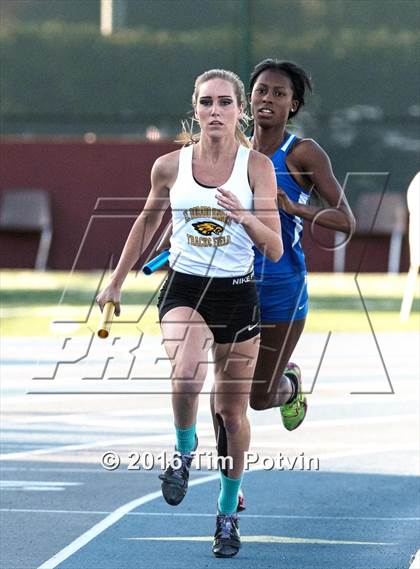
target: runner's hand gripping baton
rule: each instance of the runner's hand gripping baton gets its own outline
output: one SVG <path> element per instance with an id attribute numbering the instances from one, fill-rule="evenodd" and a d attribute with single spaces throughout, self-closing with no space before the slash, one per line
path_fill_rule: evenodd
<path id="1" fill-rule="evenodd" d="M 96 334 L 100 337 L 104 339 L 108 337 L 114 314 L 115 305 L 110 301 L 105 304 L 103 311 L 100 324 Z M 169 250 L 165 250 L 148 262 L 143 268 L 143 274 L 149 275 L 158 269 L 166 263 L 169 257 Z M 169 243 L 169 236 L 172 230 L 172 222 L 167 227 L 161 240 L 158 246 L 158 249 L 164 245 L 165 241 Z"/>
<path id="2" fill-rule="evenodd" d="M 97 333 L 98 336 L 103 339 L 108 337 L 114 314 L 115 307 L 114 303 L 109 301 L 105 305 L 103 310 L 101 319 Z"/>
<path id="3" fill-rule="evenodd" d="M 146 264 L 144 266 L 142 270 L 144 274 L 149 275 L 164 265 L 167 261 L 169 257 L 169 251 L 165 250 L 157 256 L 152 259 Z"/>

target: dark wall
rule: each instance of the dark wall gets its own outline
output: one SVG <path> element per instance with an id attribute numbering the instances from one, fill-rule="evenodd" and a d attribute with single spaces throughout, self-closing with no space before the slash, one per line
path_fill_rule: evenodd
<path id="1" fill-rule="evenodd" d="M 50 192 L 54 229 L 53 240 L 48 265 L 50 269 L 69 270 L 73 265 L 76 270 L 100 269 L 108 266 L 111 254 L 117 259 L 136 215 L 141 211 L 150 186 L 150 168 L 157 157 L 176 148 L 171 142 L 117 142 L 113 141 L 88 144 L 82 141 L 72 142 L 18 142 L 8 141 L 0 144 L 0 191 L 15 188 L 44 188 Z M 353 272 L 357 270 L 363 256 L 362 272 L 387 271 L 388 244 L 386 238 L 364 239 L 356 238 L 348 245 L 346 270 Z M 37 235 L 9 234 L 0 231 L 0 268 L 26 268 L 33 267 L 37 246 Z M 320 245 L 332 245 L 333 232 L 321 229 L 317 230 L 315 241 L 307 226 L 304 239 L 309 271 L 332 271 L 333 254 Z M 401 270 L 408 270 L 407 246 L 405 242 Z"/>
<path id="2" fill-rule="evenodd" d="M 170 143 L 155 144 L 145 143 L 113 143 L 88 144 L 81 142 L 56 142 L 16 143 L 10 142 L 1 144 L 0 190 L 15 188 L 44 188 L 50 192 L 54 227 L 54 233 L 48 266 L 53 269 L 70 269 L 77 258 L 76 269 L 89 269 L 105 267 L 112 252 L 119 253 L 131 226 L 133 217 L 121 217 L 127 215 L 135 216 L 142 206 L 149 190 L 151 165 L 158 156 L 174 149 L 174 145 Z M 1 232 L 0 237 L 1 248 L 0 265 L 4 267 L 33 267 L 33 255 L 36 250 L 36 235 L 30 241 L 27 236 L 11 236 Z M 99 198 L 131 198 L 137 198 L 129 202 L 119 199 L 117 203 Z"/>

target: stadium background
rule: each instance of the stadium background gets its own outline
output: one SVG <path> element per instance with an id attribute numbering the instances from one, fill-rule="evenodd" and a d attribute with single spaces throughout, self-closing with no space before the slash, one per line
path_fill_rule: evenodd
<path id="1" fill-rule="evenodd" d="M 80 251 L 75 269 L 104 268 L 111 248 L 118 256 L 131 221 L 111 220 L 93 223 L 82 252 L 78 248 L 95 211 L 97 197 L 140 198 L 147 195 L 150 167 L 156 157 L 172 148 L 171 141 L 180 129 L 181 120 L 189 115 L 193 79 L 206 68 L 223 67 L 237 71 L 246 83 L 253 65 L 267 55 L 296 61 L 313 75 L 314 92 L 296 121 L 297 134 L 315 137 L 329 153 L 338 179 L 343 183 L 348 173 L 359 173 L 348 178 L 345 191 L 352 206 L 363 192 L 383 191 L 384 178 L 371 173 L 389 172 L 386 191 L 404 193 L 418 167 L 420 103 L 418 66 L 420 13 L 416 1 L 338 0 L 200 0 L 131 0 L 126 3 L 125 26 L 106 37 L 99 32 L 100 0 L 1 0 L 1 80 L 0 85 L 2 144 L 0 188 L 43 187 L 51 193 L 54 233 L 49 263 L 51 269 L 70 269 Z M 0 234 L 1 267 L 32 267 L 37 245 L 37 236 Z M 333 253 L 315 243 L 307 229 L 305 243 L 310 271 L 331 271 Z M 370 240 L 368 253 L 363 260 L 362 271 L 386 271 L 388 238 Z M 346 271 L 357 271 L 365 241 L 353 239 L 348 248 Z M 404 240 L 400 269 L 405 272 L 408 266 L 407 244 Z M 321 241 L 332 245 L 333 234 L 327 231 Z M 141 201 L 129 206 L 134 214 Z"/>

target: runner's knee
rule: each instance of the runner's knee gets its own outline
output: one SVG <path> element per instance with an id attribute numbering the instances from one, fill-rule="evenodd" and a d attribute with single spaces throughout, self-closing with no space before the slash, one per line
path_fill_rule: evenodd
<path id="1" fill-rule="evenodd" d="M 223 421 L 223 425 L 228 435 L 229 434 L 234 434 L 240 431 L 243 426 L 246 419 L 246 414 L 245 410 L 241 407 L 235 408 L 222 408 L 216 412 L 221 416 Z"/>

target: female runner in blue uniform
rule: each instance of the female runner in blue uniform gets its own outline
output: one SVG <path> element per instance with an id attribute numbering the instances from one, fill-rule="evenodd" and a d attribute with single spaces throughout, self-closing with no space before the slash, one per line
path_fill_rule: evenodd
<path id="1" fill-rule="evenodd" d="M 257 411 L 279 406 L 284 426 L 291 431 L 297 428 L 306 417 L 307 401 L 302 389 L 300 368 L 289 361 L 303 331 L 308 310 L 307 275 L 304 255 L 301 243 L 303 220 L 349 234 L 354 231 L 355 221 L 343 191 L 334 175 L 329 158 L 325 151 L 312 139 L 301 139 L 286 131 L 286 125 L 299 111 L 304 104 L 305 91 L 312 88 L 310 79 L 303 69 L 291 62 L 274 59 L 266 59 L 255 66 L 250 78 L 251 108 L 254 119 L 254 128 L 251 140 L 253 148 L 271 158 L 275 168 L 278 190 L 278 198 L 284 253 L 279 262 L 272 262 L 259 251 L 255 250 L 254 270 L 260 299 L 262 328 L 260 349 L 251 390 L 250 406 Z M 327 209 L 308 204 L 309 197 L 313 189 L 328 205 Z"/>

